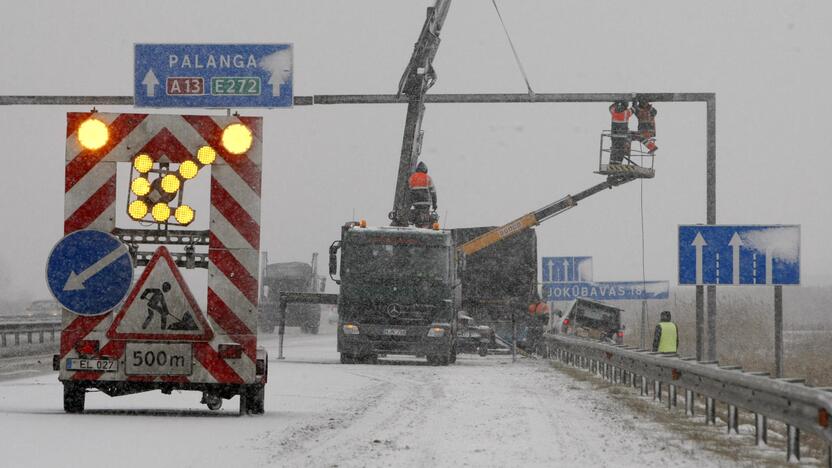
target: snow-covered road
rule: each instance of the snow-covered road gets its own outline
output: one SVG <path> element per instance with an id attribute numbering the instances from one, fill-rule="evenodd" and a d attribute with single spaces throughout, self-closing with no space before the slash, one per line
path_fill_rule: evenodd
<path id="1" fill-rule="evenodd" d="M 433 368 L 413 359 L 378 365 L 338 365 L 333 333 L 316 336 L 291 335 L 286 340 L 286 361 L 277 361 L 276 341 L 272 336 L 263 341 L 271 357 L 265 416 L 237 417 L 237 400 L 226 401 L 223 410 L 214 413 L 199 404 L 199 393 L 187 392 L 167 396 L 154 392 L 116 398 L 96 393 L 88 394 L 86 414 L 64 415 L 61 405 L 61 387 L 53 373 L 24 378 L 0 380 L 0 466 L 123 467 L 386 466 L 726 466 L 732 463 L 633 413 L 607 392 L 591 391 L 591 384 L 566 376 L 545 361 L 522 359 L 513 365 L 509 357 L 462 355 L 455 366 Z"/>

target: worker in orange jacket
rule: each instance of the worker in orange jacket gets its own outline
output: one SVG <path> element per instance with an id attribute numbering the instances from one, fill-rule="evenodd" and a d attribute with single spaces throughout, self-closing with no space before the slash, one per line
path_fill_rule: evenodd
<path id="1" fill-rule="evenodd" d="M 634 132 L 634 138 L 645 146 L 650 154 L 654 154 L 658 147 L 655 142 L 656 131 L 655 118 L 657 114 L 657 110 L 647 101 L 641 100 L 633 102 L 633 109 L 638 121 L 638 127 L 637 132 Z"/>
<path id="2" fill-rule="evenodd" d="M 629 159 L 631 146 L 631 135 L 629 129 L 629 120 L 633 113 L 625 101 L 617 101 L 610 106 L 609 109 L 611 116 L 611 132 L 610 165 L 621 165 L 625 157 Z"/>
<path id="3" fill-rule="evenodd" d="M 437 199 L 435 187 L 431 178 L 428 174 L 428 169 L 426 164 L 420 161 L 409 179 L 410 200 L 412 207 L 412 216 L 413 224 L 419 227 L 429 228 L 432 224 L 431 209 L 436 212 L 437 206 Z"/>

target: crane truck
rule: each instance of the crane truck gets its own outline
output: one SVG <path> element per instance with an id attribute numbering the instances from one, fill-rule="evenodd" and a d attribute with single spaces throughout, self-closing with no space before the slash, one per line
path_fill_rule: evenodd
<path id="1" fill-rule="evenodd" d="M 471 274 L 476 263 L 466 259 L 490 247 L 496 259 L 531 257 L 534 268 L 525 268 L 524 276 L 532 281 L 489 301 L 505 309 L 524 308 L 536 295 L 536 241 L 519 243 L 520 248 L 509 247 L 495 251 L 499 242 L 525 232 L 546 220 L 576 206 L 578 202 L 590 196 L 640 178 L 653 176 L 652 168 L 642 168 L 627 157 L 628 164 L 614 166 L 600 164 L 599 173 L 606 176 L 606 180 L 574 195 L 570 195 L 497 228 L 480 228 L 476 233 L 441 229 L 435 222 L 432 229 L 413 227 L 408 185 L 408 179 L 418 160 L 424 134 L 421 128 L 427 91 L 438 79 L 432 63 L 440 41 L 439 36 L 450 6 L 450 0 L 437 0 L 434 6 L 427 9 L 427 17 L 409 62 L 399 83 L 398 94 L 407 96 L 408 105 L 393 206 L 389 215 L 391 227 L 367 227 L 366 222 L 349 221 L 341 227 L 341 238 L 331 244 L 329 251 L 329 274 L 339 284 L 337 344 L 342 363 L 375 362 L 379 355 L 394 354 L 425 356 L 430 364 L 445 365 L 456 360 L 457 316 L 463 305 L 466 287 L 469 306 L 475 303 L 477 285 L 499 283 L 499 269 L 480 268 L 482 275 Z M 601 160 L 604 153 L 602 135 Z"/>

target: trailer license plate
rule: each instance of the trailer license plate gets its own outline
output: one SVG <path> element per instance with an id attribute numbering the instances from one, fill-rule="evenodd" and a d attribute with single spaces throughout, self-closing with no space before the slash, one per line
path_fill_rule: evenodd
<path id="1" fill-rule="evenodd" d="M 192 343 L 140 343 L 132 342 L 126 344 L 125 363 L 125 374 L 130 375 L 190 375 L 192 371 Z"/>
<path id="2" fill-rule="evenodd" d="M 66 359 L 66 369 L 72 371 L 89 371 L 110 372 L 114 372 L 118 370 L 118 361 L 105 359 L 93 359 L 71 358 Z"/>
<path id="3" fill-rule="evenodd" d="M 383 334 L 390 336 L 405 336 L 407 333 L 406 329 L 385 329 Z"/>

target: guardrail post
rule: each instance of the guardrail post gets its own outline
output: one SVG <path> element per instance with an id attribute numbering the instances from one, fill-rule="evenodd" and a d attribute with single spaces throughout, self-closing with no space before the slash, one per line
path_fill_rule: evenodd
<path id="1" fill-rule="evenodd" d="M 733 431 L 734 434 L 738 434 L 738 409 L 735 405 L 728 404 L 728 423 L 727 431 L 730 435 Z"/>
<path id="2" fill-rule="evenodd" d="M 54 343 L 55 341 L 55 331 L 56 330 L 52 329 L 50 331 L 50 341 Z"/>
<path id="3" fill-rule="evenodd" d="M 787 425 L 788 434 L 787 447 L 787 462 L 798 462 L 800 459 L 800 431 L 796 426 Z"/>
<path id="4" fill-rule="evenodd" d="M 755 413 L 755 429 L 756 442 L 757 446 L 763 446 L 767 445 L 767 416 Z"/>
<path id="5" fill-rule="evenodd" d="M 641 396 L 646 396 L 647 394 L 647 379 L 645 376 L 641 376 L 640 395 Z"/>
<path id="6" fill-rule="evenodd" d="M 2 337 L 2 347 L 7 347 L 7 338 L 5 333 L 0 333 L 0 337 Z"/>
<path id="7" fill-rule="evenodd" d="M 675 385 L 669 384 L 668 387 L 668 409 L 672 409 L 672 408 L 677 406 L 677 402 L 676 387 Z"/>
<path id="8" fill-rule="evenodd" d="M 692 417 L 694 416 L 695 400 L 695 396 L 693 391 L 686 389 L 685 392 L 685 412 L 686 416 Z"/>
<path id="9" fill-rule="evenodd" d="M 656 400 L 661 401 L 661 382 L 657 380 L 653 382 L 653 400 Z"/>
<path id="10" fill-rule="evenodd" d="M 706 397 L 706 424 L 715 424 L 715 403 L 714 398 Z"/>
<path id="11" fill-rule="evenodd" d="M 20 344 L 20 336 L 19 332 L 15 332 L 14 335 L 15 346 L 19 346 Z"/>
<path id="12" fill-rule="evenodd" d="M 33 334 L 30 330 L 28 333 L 27 331 L 27 340 L 28 344 L 32 344 L 33 342 Z"/>
<path id="13" fill-rule="evenodd" d="M 44 343 L 44 331 L 42 330 L 40 331 L 39 332 L 39 343 Z"/>

